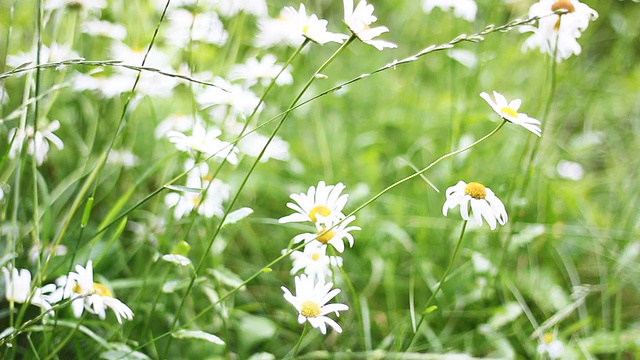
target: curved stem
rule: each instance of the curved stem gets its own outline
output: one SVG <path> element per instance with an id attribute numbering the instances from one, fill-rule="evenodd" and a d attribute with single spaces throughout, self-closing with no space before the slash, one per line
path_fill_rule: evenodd
<path id="1" fill-rule="evenodd" d="M 302 333 L 297 343 L 292 351 L 291 359 L 295 359 L 296 356 L 302 343 L 304 338 L 308 331 L 309 327 L 308 321 L 307 323 L 306 321 Z"/>

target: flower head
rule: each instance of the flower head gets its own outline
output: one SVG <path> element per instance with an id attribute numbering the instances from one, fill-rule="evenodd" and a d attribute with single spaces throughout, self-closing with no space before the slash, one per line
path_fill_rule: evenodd
<path id="1" fill-rule="evenodd" d="M 9 158 L 13 159 L 18 155 L 19 151 L 22 147 L 24 142 L 27 142 L 27 153 L 35 157 L 37 166 L 42 164 L 46 158 L 50 147 L 49 142 L 53 144 L 59 149 L 63 149 L 64 144 L 60 138 L 53 133 L 60 128 L 60 122 L 56 120 L 39 130 L 34 130 L 33 126 L 29 125 L 24 129 L 18 128 L 14 128 L 9 131 L 8 141 L 12 144 L 9 153 Z"/>
<path id="2" fill-rule="evenodd" d="M 550 333 L 545 333 L 541 342 L 537 347 L 537 352 L 540 354 L 546 354 L 552 359 L 557 359 L 561 358 L 564 351 L 564 346 L 562 342 L 556 339 L 554 335 Z"/>
<path id="3" fill-rule="evenodd" d="M 37 287 L 31 290 L 31 275 L 28 269 L 21 269 L 19 270 L 15 268 L 9 269 L 5 267 L 2 267 L 5 283 L 5 295 L 7 300 L 17 303 L 24 303 L 29 302 L 30 304 L 38 306 L 46 310 L 51 309 L 48 293 L 54 292 L 55 288 L 55 284 L 49 284 L 42 287 Z"/>
<path id="4" fill-rule="evenodd" d="M 256 58 L 251 58 L 247 60 L 245 64 L 237 64 L 233 66 L 229 74 L 229 78 L 232 80 L 241 79 L 245 80 L 246 85 L 250 87 L 259 82 L 264 86 L 267 86 L 278 75 L 275 84 L 280 86 L 290 84 L 293 82 L 293 78 L 288 68 L 283 71 L 283 64 L 276 64 L 277 58 L 272 54 L 265 54 L 260 61 Z"/>
<path id="5" fill-rule="evenodd" d="M 320 181 L 317 187 L 311 186 L 306 193 L 295 194 L 291 194 L 290 198 L 296 203 L 287 203 L 287 207 L 297 212 L 279 219 L 279 223 L 299 222 L 310 221 L 316 223 L 325 224 L 330 223 L 336 219 L 341 219 L 345 217 L 342 211 L 348 199 L 348 194 L 340 194 L 346 187 L 341 183 L 327 186 L 324 181 Z"/>
<path id="6" fill-rule="evenodd" d="M 521 99 L 516 99 L 510 102 L 508 102 L 504 96 L 493 90 L 495 101 L 491 99 L 490 95 L 484 91 L 479 95 L 491 106 L 494 111 L 504 119 L 510 122 L 523 127 L 540 137 L 541 135 L 541 130 L 539 126 L 541 123 L 536 119 L 530 117 L 523 113 L 518 113 L 518 110 L 521 104 Z"/>
<path id="7" fill-rule="evenodd" d="M 313 233 L 304 233 L 294 237 L 294 243 L 307 242 L 312 240 L 317 241 L 323 244 L 328 244 L 333 246 L 337 251 L 342 253 L 344 250 L 344 238 L 348 241 L 350 247 L 353 247 L 354 241 L 354 237 L 348 232 L 356 230 L 361 230 L 361 228 L 357 226 L 347 226 L 357 218 L 353 215 L 341 221 L 338 225 L 335 225 L 339 220 L 325 224 L 321 223 L 316 223 L 317 232 Z"/>
<path id="8" fill-rule="evenodd" d="M 336 332 L 342 332 L 342 328 L 333 320 L 325 315 L 330 313 L 348 310 L 348 306 L 344 304 L 326 304 L 340 292 L 340 288 L 331 290 L 333 283 L 326 283 L 322 280 L 315 281 L 314 278 L 306 275 L 295 277 L 295 286 L 296 296 L 292 295 L 290 291 L 285 287 L 281 287 L 284 293 L 284 298 L 294 306 L 298 312 L 298 321 L 301 325 L 307 320 L 314 328 L 318 328 L 322 334 L 326 334 L 326 325 L 331 326 Z"/>
<path id="9" fill-rule="evenodd" d="M 374 9 L 373 5 L 369 4 L 364 0 L 361 0 L 354 10 L 354 0 L 343 0 L 344 10 L 344 21 L 352 33 L 365 43 L 374 46 L 376 49 L 381 50 L 385 48 L 396 48 L 397 44 L 382 40 L 374 40 L 374 38 L 390 30 L 386 26 L 381 26 L 371 28 L 369 25 L 378 20 L 373 14 Z"/>
<path id="10" fill-rule="evenodd" d="M 54 296 L 57 301 L 68 298 L 72 299 L 72 308 L 75 316 L 79 318 L 82 314 L 84 310 L 97 315 L 104 320 L 106 317 L 106 309 L 111 308 L 114 312 L 119 323 L 122 323 L 122 317 L 130 321 L 134 315 L 130 308 L 119 300 L 114 297 L 112 292 L 105 286 L 99 283 L 94 282 L 92 263 L 90 259 L 85 267 L 76 264 L 76 272 L 71 272 L 67 275 L 59 278 L 56 281 L 59 287 Z"/>
<path id="11" fill-rule="evenodd" d="M 334 42 L 341 43 L 348 38 L 348 36 L 340 33 L 332 33 L 327 31 L 328 20 L 320 19 L 314 14 L 307 16 L 304 4 L 300 4 L 300 8 L 297 12 L 294 7 L 285 7 L 284 11 L 288 12 L 287 18 L 295 19 L 295 27 L 292 29 L 296 36 L 301 35 L 310 40 L 322 45 L 328 42 Z"/>
<path id="12" fill-rule="evenodd" d="M 459 205 L 461 215 L 464 220 L 469 220 L 469 206 L 470 204 L 475 222 L 481 226 L 483 217 L 493 231 L 496 227 L 496 223 L 503 225 L 507 222 L 508 218 L 504 205 L 495 195 L 492 190 L 479 183 L 475 182 L 466 183 L 460 180 L 456 185 L 449 187 L 446 191 L 446 200 L 443 206 L 443 215 L 447 216 L 449 210 Z"/>
<path id="13" fill-rule="evenodd" d="M 304 252 L 296 251 L 292 252 L 290 256 L 293 261 L 291 272 L 291 275 L 294 275 L 301 270 L 304 270 L 304 273 L 317 280 L 326 280 L 331 274 L 331 268 L 333 267 L 342 266 L 342 258 L 335 256 L 329 256 L 326 254 L 327 246 L 317 241 L 310 241 L 304 248 Z"/>
<path id="14" fill-rule="evenodd" d="M 193 153 L 191 152 L 201 153 L 208 157 L 213 156 L 223 159 L 234 165 L 238 163 L 237 153 L 238 149 L 230 143 L 217 139 L 221 134 L 220 130 L 216 128 L 212 128 L 208 130 L 200 123 L 196 123 L 193 127 L 190 135 L 186 135 L 181 132 L 173 130 L 167 132 L 166 134 L 170 142 L 174 144 L 178 150 Z"/>

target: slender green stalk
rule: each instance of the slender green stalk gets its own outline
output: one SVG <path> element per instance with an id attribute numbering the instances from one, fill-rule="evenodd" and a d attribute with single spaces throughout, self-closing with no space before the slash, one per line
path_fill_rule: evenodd
<path id="1" fill-rule="evenodd" d="M 465 220 L 463 223 L 460 234 L 450 261 L 438 284 L 435 290 L 431 295 L 427 302 L 423 311 L 420 319 L 417 325 L 410 338 L 408 346 L 406 351 L 410 351 L 412 345 L 421 326 L 425 319 L 427 314 L 431 313 L 435 308 L 430 307 L 431 303 L 435 298 L 445 281 L 456 259 L 461 245 L 468 221 Z"/>
<path id="2" fill-rule="evenodd" d="M 291 353 L 291 359 L 295 359 L 296 356 L 302 343 L 305 336 L 308 332 L 309 326 L 308 322 L 305 322 L 304 328 L 298 341 Z"/>

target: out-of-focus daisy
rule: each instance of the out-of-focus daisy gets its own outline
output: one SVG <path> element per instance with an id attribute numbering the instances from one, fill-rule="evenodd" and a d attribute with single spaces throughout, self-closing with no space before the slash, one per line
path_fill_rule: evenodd
<path id="1" fill-rule="evenodd" d="M 206 163 L 202 163 L 188 174 L 186 186 L 194 191 L 184 191 L 180 193 L 173 192 L 166 195 L 165 200 L 166 206 L 174 208 L 174 218 L 179 219 L 190 214 L 197 207 L 198 214 L 209 218 L 216 216 L 221 217 L 224 213 L 223 203 L 230 197 L 230 190 L 229 186 L 218 179 L 211 180 L 211 176 L 209 173 L 209 168 Z M 191 158 L 185 164 L 185 170 L 191 169 L 195 163 Z"/>
<path id="2" fill-rule="evenodd" d="M 334 42 L 341 43 L 348 38 L 348 36 L 340 33 L 332 33 L 327 31 L 328 20 L 320 19 L 314 14 L 307 16 L 304 4 L 300 4 L 300 8 L 297 12 L 294 7 L 288 6 L 283 9 L 290 14 L 286 18 L 293 18 L 295 22 L 295 26 L 294 30 L 297 34 L 293 33 L 294 36 L 301 35 L 310 40 L 322 45 L 328 42 Z"/>
<path id="3" fill-rule="evenodd" d="M 43 250 L 42 243 L 37 243 L 32 246 L 29 251 L 29 260 L 32 265 L 36 266 L 41 255 L 43 260 L 48 261 L 51 256 L 62 256 L 66 255 L 67 251 L 67 247 L 63 245 L 58 245 L 54 247 L 50 244 L 45 245 Z"/>
<path id="4" fill-rule="evenodd" d="M 253 157 L 257 157 L 267 144 L 268 137 L 262 135 L 254 132 L 246 136 L 238 143 L 238 147 L 242 153 Z M 288 161 L 290 157 L 289 148 L 289 144 L 278 136 L 275 136 L 269 144 L 260 160 L 261 162 L 265 162 L 270 159 L 274 159 L 284 161 Z"/>
<path id="5" fill-rule="evenodd" d="M 217 10 L 220 15 L 227 17 L 231 17 L 236 15 L 240 12 L 244 12 L 259 17 L 263 17 L 267 15 L 267 4 L 265 0 L 244 0 L 240 1 L 234 0 L 209 0 Z"/>
<path id="6" fill-rule="evenodd" d="M 107 0 L 46 0 L 44 4 L 45 9 L 50 10 L 67 8 L 68 9 L 75 9 L 89 12 L 90 11 L 98 11 L 107 7 Z"/>
<path id="7" fill-rule="evenodd" d="M 191 132 L 191 136 L 178 131 L 171 131 L 167 132 L 167 136 L 170 142 L 174 144 L 178 150 L 191 153 L 198 152 L 203 154 L 208 157 L 212 156 L 223 159 L 234 165 L 238 163 L 237 153 L 238 148 L 227 142 L 217 139 L 221 134 L 220 130 L 216 128 L 211 128 L 207 130 L 202 124 L 195 124 Z"/>
<path id="8" fill-rule="evenodd" d="M 116 40 L 121 41 L 125 39 L 127 35 L 127 32 L 124 26 L 120 24 L 117 24 L 106 21 L 94 19 L 89 19 L 91 20 L 84 21 L 81 25 L 82 32 L 91 36 L 101 36 L 110 38 Z"/>
<path id="9" fill-rule="evenodd" d="M 294 243 L 303 242 L 307 242 L 315 239 L 317 241 L 323 244 L 328 244 L 333 246 L 337 251 L 342 253 L 344 250 L 344 238 L 348 241 L 350 247 L 353 247 L 354 239 L 350 232 L 350 231 L 361 230 L 361 228 L 357 226 L 348 226 L 351 222 L 355 220 L 355 216 L 353 215 L 344 220 L 334 228 L 335 223 L 322 224 L 318 223 L 316 225 L 317 231 L 314 233 L 306 233 L 300 234 L 294 237 Z"/>
<path id="10" fill-rule="evenodd" d="M 67 275 L 57 279 L 58 288 L 55 296 L 57 301 L 64 299 L 72 299 L 72 308 L 75 316 L 79 318 L 86 309 L 89 313 L 97 314 L 103 321 L 106 317 L 106 309 L 111 308 L 116 316 L 118 322 L 122 324 L 122 318 L 129 320 L 133 318 L 134 314 L 130 308 L 119 300 L 114 297 L 112 292 L 105 286 L 99 283 L 94 282 L 93 269 L 91 260 L 89 260 L 85 268 L 77 264 L 75 268 L 76 272 L 71 272 Z"/>
<path id="11" fill-rule="evenodd" d="M 423 0 L 422 5 L 423 9 L 426 13 L 430 13 L 435 7 L 440 7 L 443 11 L 447 11 L 453 8 L 455 16 L 462 18 L 468 21 L 474 21 L 476 16 L 477 10 L 477 5 L 474 0 Z"/>
<path id="12" fill-rule="evenodd" d="M 540 344 L 537 347 L 537 352 L 542 355 L 546 354 L 549 358 L 553 359 L 557 359 L 561 358 L 564 352 L 564 346 L 562 342 L 556 339 L 554 335 L 550 333 L 545 333 Z"/>
<path id="13" fill-rule="evenodd" d="M 514 124 L 519 125 L 540 137 L 541 135 L 541 130 L 539 126 L 541 123 L 536 119 L 530 117 L 523 113 L 518 113 L 521 103 L 521 99 L 516 99 L 510 102 L 508 102 L 504 96 L 493 90 L 495 101 L 492 99 L 488 93 L 483 92 L 479 95 L 491 106 L 494 111 L 504 119 Z"/>
<path id="14" fill-rule="evenodd" d="M 348 199 L 348 194 L 340 194 L 347 187 L 341 183 L 327 186 L 324 181 L 319 181 L 317 188 L 313 185 L 308 189 L 307 193 L 291 194 L 290 197 L 295 203 L 288 202 L 286 206 L 297 212 L 279 219 L 279 223 L 299 222 L 312 221 L 310 222 L 325 224 L 331 223 L 335 220 L 344 218 L 342 211 Z"/>
<path id="15" fill-rule="evenodd" d="M 475 52 L 470 51 L 465 49 L 451 49 L 447 51 L 447 55 L 451 58 L 457 61 L 461 64 L 468 68 L 473 69 L 477 67 L 478 62 L 478 58 Z"/>
<path id="16" fill-rule="evenodd" d="M 237 64 L 232 67 L 229 73 L 229 80 L 235 80 L 242 79 L 249 88 L 259 82 L 264 86 L 266 86 L 282 71 L 280 75 L 276 80 L 276 85 L 287 85 L 292 83 L 293 79 L 289 68 L 283 71 L 283 64 L 277 64 L 277 58 L 271 54 L 265 54 L 260 61 L 256 58 L 250 58 L 243 64 Z"/>
<path id="17" fill-rule="evenodd" d="M 49 47 L 42 45 L 40 52 L 40 63 L 53 62 L 58 62 L 64 60 L 81 58 L 80 56 L 67 45 L 52 43 Z M 37 58 L 37 49 L 33 48 L 28 52 L 20 52 L 15 55 L 8 55 L 6 59 L 6 64 L 12 67 L 16 67 L 28 63 L 35 63 Z M 20 75 L 25 73 L 19 73 Z"/>
<path id="18" fill-rule="evenodd" d="M 296 251 L 292 252 L 290 256 L 293 261 L 292 268 L 290 274 L 294 275 L 302 269 L 306 275 L 318 280 L 325 280 L 331 275 L 332 267 L 342 267 L 342 258 L 337 256 L 329 256 L 326 254 L 327 246 L 317 241 L 310 241 L 304 248 L 304 252 Z M 287 251 L 284 249 L 283 253 Z"/>
<path id="19" fill-rule="evenodd" d="M 127 150 L 118 150 L 112 149 L 109 153 L 107 160 L 107 163 L 114 165 L 119 165 L 125 168 L 131 168 L 137 165 L 140 159 L 134 155 L 131 151 Z"/>
<path id="20" fill-rule="evenodd" d="M 565 160 L 562 160 L 558 162 L 556 169 L 559 176 L 566 179 L 577 181 L 583 178 L 584 172 L 583 167 L 578 163 Z"/>
<path id="21" fill-rule="evenodd" d="M 24 303 L 28 302 L 33 305 L 38 306 L 46 310 L 51 309 L 47 294 L 49 294 L 55 290 L 56 286 L 53 284 L 48 284 L 41 288 L 37 287 L 31 290 L 31 275 L 28 269 L 21 269 L 19 270 L 15 268 L 9 269 L 5 267 L 2 267 L 2 271 L 4 276 L 5 286 L 5 296 L 8 301 L 16 303 Z"/>
<path id="22" fill-rule="evenodd" d="M 335 289 L 331 290 L 333 283 L 326 283 L 322 280 L 315 281 L 314 278 L 306 275 L 295 277 L 295 296 L 284 286 L 281 287 L 284 293 L 284 298 L 294 306 L 298 312 L 298 323 L 303 324 L 306 320 L 315 328 L 319 329 L 322 334 L 326 334 L 326 325 L 328 325 L 341 334 L 342 329 L 334 320 L 326 316 L 329 313 L 348 310 L 348 305 L 338 303 L 326 304 L 339 293 L 341 289 Z"/>
<path id="23" fill-rule="evenodd" d="M 3 86 L 4 85 L 0 84 L 0 104 L 5 104 L 9 101 L 9 97 L 7 92 Z"/>
<path id="24" fill-rule="evenodd" d="M 71 85 L 74 90 L 80 91 L 84 91 L 88 90 L 93 91 L 106 98 L 113 98 L 131 90 L 135 80 L 135 76 L 132 71 L 127 75 L 119 73 L 110 76 L 106 76 L 101 73 L 101 71 L 93 71 L 89 73 L 75 73 L 72 77 Z"/>
<path id="25" fill-rule="evenodd" d="M 298 30 L 297 26 L 298 22 L 296 14 L 292 13 L 285 8 L 283 8 L 278 17 L 273 19 L 267 17 L 258 19 L 257 24 L 259 31 L 254 41 L 254 46 L 261 48 L 268 48 L 279 45 L 287 45 L 297 47 L 301 45 L 304 38 L 298 34 Z"/>
<path id="26" fill-rule="evenodd" d="M 154 133 L 156 139 L 166 136 L 169 131 L 176 131 L 184 133 L 192 129 L 197 124 L 203 126 L 204 122 L 200 116 L 196 114 L 197 115 L 172 115 L 168 117 L 159 123 L 156 127 Z"/>
<path id="27" fill-rule="evenodd" d="M 385 48 L 395 48 L 398 46 L 391 42 L 380 40 L 373 40 L 378 36 L 390 30 L 386 26 L 381 26 L 371 28 L 369 25 L 378 20 L 373 14 L 374 9 L 373 5 L 369 4 L 364 0 L 361 0 L 354 10 L 354 0 L 343 0 L 344 10 L 344 21 L 352 33 L 358 37 L 364 43 L 374 46 L 376 49 L 381 50 Z"/>
<path id="28" fill-rule="evenodd" d="M 202 108 L 212 108 L 210 112 L 213 119 L 220 121 L 224 121 L 228 115 L 233 118 L 238 117 L 245 117 L 251 114 L 256 107 L 260 103 L 260 99 L 250 90 L 240 85 L 232 84 L 220 77 L 215 77 L 212 82 L 218 87 L 210 86 L 196 96 L 196 101 L 200 104 Z M 258 110 L 263 109 L 263 103 Z"/>
<path id="29" fill-rule="evenodd" d="M 60 138 L 52 133 L 60 128 L 60 124 L 58 120 L 56 120 L 39 130 L 35 130 L 30 124 L 23 130 L 19 128 L 14 128 L 9 131 L 8 141 L 11 143 L 13 141 L 12 145 L 9 151 L 9 158 L 13 159 L 17 156 L 25 141 L 27 142 L 26 147 L 27 154 L 34 156 L 38 166 L 42 164 L 47 157 L 50 142 L 59 149 L 63 149 L 64 144 Z"/>
<path id="30" fill-rule="evenodd" d="M 541 17 L 538 22 L 538 26 L 527 25 L 520 28 L 519 32 L 534 32 L 524 43 L 522 47 L 523 51 L 535 48 L 539 48 L 541 52 L 545 52 L 554 57 L 557 62 L 568 58 L 572 55 L 579 55 L 581 52 L 581 48 L 577 40 L 588 26 L 589 22 L 598 18 L 598 13 L 587 5 L 577 0 L 542 0 L 530 6 L 529 13 L 529 17 Z M 562 14 L 549 15 L 556 10 L 565 10 L 566 12 Z"/>
<path id="31" fill-rule="evenodd" d="M 190 41 L 197 41 L 210 44 L 220 45 L 224 45 L 228 38 L 228 34 L 224 29 L 223 24 L 220 20 L 215 12 L 209 12 L 194 14 L 187 10 L 183 9 L 177 9 L 170 12 L 168 16 L 168 24 L 165 32 L 168 43 L 178 47 L 182 47 Z"/>
<path id="32" fill-rule="evenodd" d="M 443 215 L 447 216 L 448 210 L 460 205 L 460 214 L 464 220 L 470 220 L 469 211 L 470 206 L 475 221 L 478 225 L 482 225 L 482 219 L 483 217 L 493 231 L 496 227 L 496 223 L 503 225 L 507 222 L 508 218 L 505 208 L 503 204 L 498 197 L 496 197 L 492 190 L 479 183 L 475 182 L 466 183 L 460 180 L 456 185 L 449 187 L 446 191 L 446 200 L 442 209 Z"/>

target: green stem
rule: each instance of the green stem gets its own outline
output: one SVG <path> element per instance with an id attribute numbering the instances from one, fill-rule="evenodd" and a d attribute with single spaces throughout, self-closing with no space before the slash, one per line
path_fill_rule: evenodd
<path id="1" fill-rule="evenodd" d="M 307 323 L 306 321 L 302 333 L 297 343 L 292 351 L 291 358 L 291 359 L 295 359 L 296 356 L 302 343 L 304 338 L 308 331 L 309 327 L 308 321 Z"/>
<path id="2" fill-rule="evenodd" d="M 423 311 L 420 319 L 415 329 L 410 338 L 408 346 L 407 351 L 410 351 L 412 345 L 421 326 L 425 319 L 427 314 L 431 313 L 435 308 L 430 308 L 431 302 L 433 301 L 440 290 L 448 275 L 455 261 L 461 245 L 468 221 L 465 220 L 462 227 L 459 238 L 456 244 L 452 257 L 435 290 L 431 295 L 427 302 Z"/>

